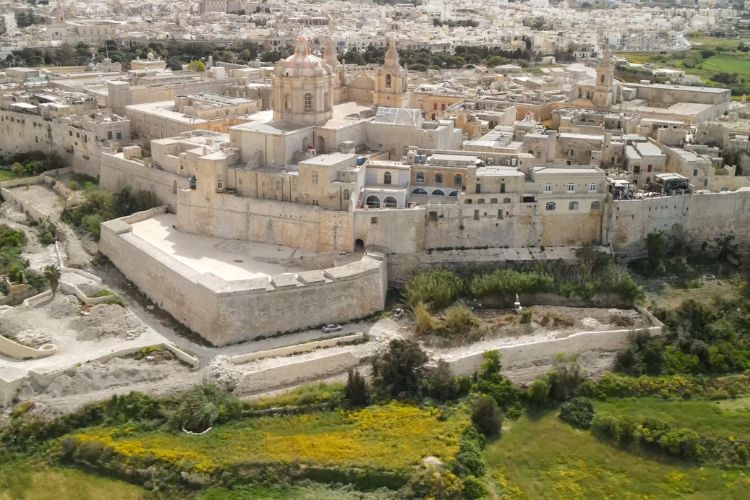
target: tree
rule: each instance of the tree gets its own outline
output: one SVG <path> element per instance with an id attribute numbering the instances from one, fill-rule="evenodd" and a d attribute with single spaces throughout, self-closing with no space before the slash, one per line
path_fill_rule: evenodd
<path id="1" fill-rule="evenodd" d="M 421 390 L 424 365 L 428 359 L 426 354 L 417 343 L 411 340 L 393 339 L 390 343 L 387 351 L 373 360 L 373 372 L 375 385 L 382 391 L 393 397 L 398 397 L 404 395 L 418 396 Z"/>
<path id="2" fill-rule="evenodd" d="M 200 60 L 193 60 L 188 64 L 188 68 L 190 71 L 197 72 L 204 72 L 206 71 L 206 67 L 204 62 Z"/>
<path id="3" fill-rule="evenodd" d="M 549 403 L 550 389 L 548 378 L 544 377 L 535 380 L 529 389 L 529 392 L 528 396 L 530 405 L 535 408 L 543 408 Z"/>
<path id="4" fill-rule="evenodd" d="M 45 278 L 49 285 L 54 297 L 59 285 L 59 281 L 61 274 L 58 268 L 54 266 L 50 265 L 45 267 L 43 273 Z"/>
<path id="5" fill-rule="evenodd" d="M 353 406 L 366 406 L 370 403 L 371 399 L 370 387 L 366 379 L 357 371 L 349 369 L 348 373 L 348 377 L 345 389 L 345 398 Z"/>
<path id="6" fill-rule="evenodd" d="M 503 417 L 502 413 L 497 403 L 492 397 L 485 395 L 479 395 L 472 405 L 472 422 L 479 432 L 486 436 L 494 436 L 500 433 Z"/>
<path id="7" fill-rule="evenodd" d="M 578 394 L 584 377 L 577 359 L 577 355 L 572 355 L 568 356 L 561 354 L 556 356 L 553 362 L 553 370 L 549 373 L 550 390 L 550 394 L 553 399 L 560 402 L 567 401 Z"/>
<path id="8" fill-rule="evenodd" d="M 460 389 L 458 381 L 454 376 L 448 363 L 444 360 L 440 360 L 435 368 L 431 369 L 425 377 L 424 383 L 427 394 L 431 397 L 439 401 L 443 402 L 455 399 L 460 396 Z"/>

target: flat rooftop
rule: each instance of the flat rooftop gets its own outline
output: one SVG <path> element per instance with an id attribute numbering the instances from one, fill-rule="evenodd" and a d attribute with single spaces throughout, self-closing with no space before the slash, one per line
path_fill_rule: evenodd
<path id="1" fill-rule="evenodd" d="M 169 256 L 200 273 L 209 273 L 227 281 L 236 281 L 275 276 L 284 273 L 302 272 L 309 269 L 287 265 L 282 262 L 310 257 L 316 254 L 292 248 L 246 241 L 222 239 L 181 232 L 175 228 L 176 216 L 172 214 L 163 214 L 132 224 L 132 234 Z"/>

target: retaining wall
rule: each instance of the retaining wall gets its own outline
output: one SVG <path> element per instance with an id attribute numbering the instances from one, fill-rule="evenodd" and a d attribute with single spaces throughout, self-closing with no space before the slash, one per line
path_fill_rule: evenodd
<path id="1" fill-rule="evenodd" d="M 513 370 L 548 363 L 559 353 L 576 354 L 593 351 L 612 352 L 628 348 L 631 336 L 637 331 L 647 331 L 652 335 L 659 335 L 662 331 L 662 324 L 639 330 L 627 329 L 604 331 L 592 331 L 576 333 L 564 338 L 541 340 L 518 345 L 504 346 L 496 349 L 500 353 L 504 370 Z M 479 370 L 484 359 L 484 351 L 459 357 L 444 357 L 456 375 L 471 375 Z"/>
<path id="2" fill-rule="evenodd" d="M 244 375 L 237 385 L 235 392 L 239 394 L 247 394 L 293 384 L 343 372 L 360 364 L 360 359 L 349 351 L 326 356 L 287 364 L 253 372 Z"/>
<path id="3" fill-rule="evenodd" d="M 256 360 L 272 357 L 276 357 L 287 356 L 309 352 L 318 349 L 353 343 L 364 340 L 365 336 L 363 332 L 358 332 L 354 334 L 322 340 L 287 346 L 274 349 L 259 351 L 230 357 L 230 361 L 235 364 L 241 364 Z"/>
<path id="4" fill-rule="evenodd" d="M 54 344 L 47 344 L 40 349 L 27 346 L 0 335 L 0 354 L 17 360 L 36 359 L 47 357 L 56 353 L 58 349 Z"/>

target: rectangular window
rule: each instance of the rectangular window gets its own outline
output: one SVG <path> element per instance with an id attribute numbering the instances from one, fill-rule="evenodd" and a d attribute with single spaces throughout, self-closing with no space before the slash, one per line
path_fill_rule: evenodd
<path id="1" fill-rule="evenodd" d="M 647 172 L 652 172 L 652 166 L 650 163 L 647 167 Z"/>
<path id="2" fill-rule="evenodd" d="M 567 188 L 567 192 L 570 193 L 575 193 L 575 184 L 572 183 L 568 183 Z"/>
<path id="3" fill-rule="evenodd" d="M 697 177 L 698 175 L 698 169 L 694 169 L 693 172 L 693 177 Z"/>
<path id="4" fill-rule="evenodd" d="M 546 193 L 550 193 L 552 192 L 552 188 L 551 184 L 545 184 L 544 188 L 544 192 Z"/>
<path id="5" fill-rule="evenodd" d="M 636 174 L 640 173 L 640 167 L 639 165 L 635 165 L 633 169 L 633 173 Z"/>
<path id="6" fill-rule="evenodd" d="M 597 192 L 597 184 L 593 183 L 592 183 L 590 184 L 589 185 L 589 192 L 593 193 Z"/>

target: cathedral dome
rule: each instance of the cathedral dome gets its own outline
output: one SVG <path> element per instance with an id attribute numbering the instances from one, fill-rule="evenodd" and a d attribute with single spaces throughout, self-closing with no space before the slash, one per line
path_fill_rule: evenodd
<path id="1" fill-rule="evenodd" d="M 325 62 L 311 53 L 307 39 L 302 36 L 297 38 L 295 53 L 286 59 L 279 65 L 278 73 L 282 76 L 295 78 L 325 76 L 331 74 L 331 69 Z"/>

